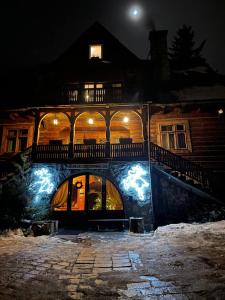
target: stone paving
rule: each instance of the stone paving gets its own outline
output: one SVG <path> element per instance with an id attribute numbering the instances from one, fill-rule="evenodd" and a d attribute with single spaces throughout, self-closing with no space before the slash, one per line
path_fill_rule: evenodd
<path id="1" fill-rule="evenodd" d="M 174 236 L 164 237 L 158 237 L 152 233 L 140 235 L 129 234 L 128 232 L 119 233 L 113 232 L 103 233 L 88 232 L 75 235 L 49 237 L 45 236 L 35 238 L 31 237 L 13 236 L 0 238 L 0 299 L 4 300 L 13 299 L 23 300 L 74 299 L 118 299 L 122 300 L 127 299 L 166 300 L 179 299 L 225 299 L 225 276 L 224 243 L 219 239 L 217 244 L 205 246 L 202 240 L 198 247 L 192 248 L 194 237 L 188 241 L 188 234 L 184 232 Z M 216 264 L 208 257 L 214 248 L 214 257 Z M 211 236 L 207 236 L 208 242 Z M 221 248 L 220 252 L 218 244 Z"/>

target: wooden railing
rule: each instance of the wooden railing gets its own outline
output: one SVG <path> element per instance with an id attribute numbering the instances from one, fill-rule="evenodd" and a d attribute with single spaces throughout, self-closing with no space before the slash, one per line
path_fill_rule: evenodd
<path id="1" fill-rule="evenodd" d="M 146 155 L 145 151 L 144 150 L 144 144 L 142 143 L 134 143 L 130 144 L 111 144 L 110 151 L 110 157 L 113 158 L 133 158 L 142 157 Z"/>
<path id="2" fill-rule="evenodd" d="M 69 145 L 37 145 L 35 151 L 34 149 L 33 156 L 34 156 L 36 160 L 48 161 L 67 160 L 69 157 Z"/>
<path id="3" fill-rule="evenodd" d="M 122 86 L 120 87 L 115 87 L 111 86 L 108 84 L 103 86 L 103 88 L 84 88 L 84 85 L 76 84 L 78 85 L 70 85 L 65 87 L 63 91 L 63 96 L 65 100 L 72 104 L 81 103 L 94 103 L 98 104 L 101 103 L 120 102 L 126 100 L 126 94 Z"/>
<path id="4" fill-rule="evenodd" d="M 130 159 L 147 158 L 147 151 L 145 151 L 143 143 L 135 143 L 131 144 L 96 144 L 90 145 L 78 144 L 74 144 L 72 148 L 68 145 L 37 145 L 33 152 L 33 157 L 34 161 L 41 161 L 45 162 L 56 161 L 79 160 L 85 160 L 118 159 Z"/>
<path id="5" fill-rule="evenodd" d="M 76 159 L 96 159 L 105 158 L 106 156 L 106 148 L 105 144 L 98 144 L 88 145 L 78 144 L 74 144 L 73 153 L 73 157 Z"/>
<path id="6" fill-rule="evenodd" d="M 169 167 L 174 171 L 176 171 L 190 178 L 195 180 L 199 183 L 201 184 L 202 188 L 206 189 L 210 189 L 212 188 L 211 183 L 211 175 L 209 171 L 201 167 L 201 166 L 181 157 L 151 142 L 150 143 L 149 148 L 150 158 L 150 159 L 157 162 L 165 165 Z"/>

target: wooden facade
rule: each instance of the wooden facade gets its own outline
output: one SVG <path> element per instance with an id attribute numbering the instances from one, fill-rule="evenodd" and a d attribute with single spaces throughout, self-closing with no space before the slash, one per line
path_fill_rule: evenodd
<path id="1" fill-rule="evenodd" d="M 197 184 L 199 188 L 211 193 L 210 180 L 214 177 L 214 183 L 225 176 L 225 78 L 213 75 L 209 84 L 209 78 L 201 78 L 201 83 L 195 82 L 193 88 L 196 93 L 193 97 L 189 81 L 189 94 L 186 88 L 186 81 L 168 72 L 169 65 L 165 53 L 165 48 L 162 52 L 159 43 L 152 59 L 160 60 L 160 53 L 164 53 L 160 73 L 154 62 L 144 61 L 139 59 L 115 39 L 110 33 L 99 24 L 95 24 L 61 57 L 41 71 L 39 75 L 38 89 L 29 103 L 29 98 L 17 108 L 5 108 L 1 110 L 0 119 L 0 143 L 1 173 L 2 177 L 6 175 L 9 167 L 9 158 L 30 148 L 32 163 L 51 163 L 68 164 L 73 163 L 94 164 L 117 161 L 143 161 L 165 166 L 165 173 L 169 169 L 176 172 Z M 90 57 L 89 49 L 91 45 L 100 45 L 104 46 L 102 57 Z M 162 35 L 162 47 L 166 46 L 165 40 L 166 36 L 163 30 Z M 223 187 L 217 185 L 216 189 L 223 191 Z M 209 89 L 205 92 L 201 85 L 205 86 Z"/>

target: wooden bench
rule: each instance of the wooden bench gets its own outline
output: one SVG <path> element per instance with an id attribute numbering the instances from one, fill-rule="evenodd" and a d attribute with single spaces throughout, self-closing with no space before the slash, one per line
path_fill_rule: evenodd
<path id="1" fill-rule="evenodd" d="M 104 229 L 109 227 L 106 226 L 110 225 L 110 229 L 113 224 L 117 229 L 124 230 L 125 226 L 126 225 L 124 224 L 129 222 L 129 219 L 89 219 L 88 222 L 89 223 L 93 224 L 97 226 L 97 230 L 100 231 L 100 227 L 101 225 L 104 226 Z"/>

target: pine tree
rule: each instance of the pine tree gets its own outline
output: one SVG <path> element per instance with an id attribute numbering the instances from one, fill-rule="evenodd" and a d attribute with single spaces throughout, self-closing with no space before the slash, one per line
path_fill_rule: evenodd
<path id="1" fill-rule="evenodd" d="M 195 41 L 194 39 L 195 35 L 193 30 L 191 26 L 189 26 L 183 25 L 177 32 L 172 42 L 172 46 L 170 49 L 169 55 L 172 68 L 176 70 L 179 70 L 191 68 L 198 66 L 206 65 L 206 62 L 201 53 L 206 41 L 201 42 L 200 46 L 198 47 L 195 46 Z"/>

